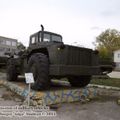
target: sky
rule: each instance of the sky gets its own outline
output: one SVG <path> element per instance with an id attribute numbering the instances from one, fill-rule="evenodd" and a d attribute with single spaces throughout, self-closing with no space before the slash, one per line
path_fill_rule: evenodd
<path id="1" fill-rule="evenodd" d="M 100 33 L 109 28 L 112 29 L 116 29 L 120 32 L 120 0 L 0 0 L 0 36 L 11 37 L 9 38 L 19 39 L 17 40 L 21 42 L 26 46 L 30 45 L 29 44 L 29 36 L 34 33 L 42 29 L 39 25 L 43 24 L 46 32 L 47 31 L 48 31 L 60 34 L 63 36 L 63 40 L 65 44 L 76 45 L 78 45 L 94 49 L 94 47 L 93 43 L 96 39 L 96 38 Z"/>

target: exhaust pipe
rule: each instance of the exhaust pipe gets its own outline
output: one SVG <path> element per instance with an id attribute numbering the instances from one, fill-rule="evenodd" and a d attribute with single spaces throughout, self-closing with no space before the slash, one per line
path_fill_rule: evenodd
<path id="1" fill-rule="evenodd" d="M 43 43 L 44 33 L 44 27 L 41 23 L 41 40 Z"/>
<path id="2" fill-rule="evenodd" d="M 41 23 L 41 31 L 44 31 L 44 27 Z"/>

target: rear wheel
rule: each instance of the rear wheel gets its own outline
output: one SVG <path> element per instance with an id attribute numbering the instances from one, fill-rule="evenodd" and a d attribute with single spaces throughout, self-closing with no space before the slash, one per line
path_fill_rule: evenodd
<path id="1" fill-rule="evenodd" d="M 32 89 L 35 90 L 40 90 L 49 89 L 50 85 L 49 72 L 49 64 L 48 57 L 44 54 L 40 53 L 37 53 L 33 54 L 30 58 L 28 62 L 28 72 L 32 72 L 35 80 L 35 82 L 36 83 L 32 84 Z"/>
<path id="2" fill-rule="evenodd" d="M 18 76 L 17 71 L 15 64 L 15 62 L 13 58 L 12 58 L 8 60 L 7 65 L 7 73 L 6 71 L 7 75 L 7 80 L 10 81 L 17 81 Z"/>
<path id="3" fill-rule="evenodd" d="M 69 77 L 69 81 L 71 85 L 71 86 L 76 87 L 83 87 L 87 86 L 90 82 L 91 78 L 91 76 L 73 76 L 75 77 L 71 76 L 73 77 Z"/>

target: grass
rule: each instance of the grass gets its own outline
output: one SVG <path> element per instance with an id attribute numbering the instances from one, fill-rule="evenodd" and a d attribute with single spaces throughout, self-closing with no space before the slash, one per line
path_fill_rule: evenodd
<path id="1" fill-rule="evenodd" d="M 115 87 L 120 87 L 120 79 L 114 78 L 94 78 L 91 80 L 91 84 L 103 85 Z"/>

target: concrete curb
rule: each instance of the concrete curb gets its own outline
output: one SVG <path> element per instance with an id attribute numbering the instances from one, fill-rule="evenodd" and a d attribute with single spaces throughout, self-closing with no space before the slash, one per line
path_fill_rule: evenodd
<path id="1" fill-rule="evenodd" d="M 90 84 L 87 86 L 100 88 L 110 90 L 115 90 L 120 91 L 120 88 L 116 87 L 109 86 L 99 85 L 94 84 Z"/>
<path id="2" fill-rule="evenodd" d="M 68 102 L 83 101 L 81 102 L 89 101 L 89 99 L 91 99 L 97 96 L 97 89 L 92 87 L 88 87 L 84 88 L 71 88 L 55 90 L 43 91 L 35 91 L 31 90 L 30 96 L 31 94 L 31 102 L 30 100 L 31 105 L 47 105 L 58 104 L 66 102 Z M 28 94 L 28 86 L 23 83 L 15 82 L 9 82 L 5 80 L 0 80 L 0 84 L 3 85 L 12 91 L 23 97 L 25 100 Z"/>

